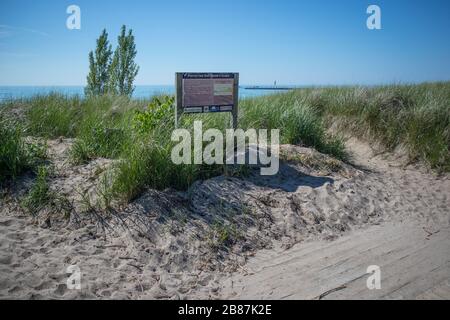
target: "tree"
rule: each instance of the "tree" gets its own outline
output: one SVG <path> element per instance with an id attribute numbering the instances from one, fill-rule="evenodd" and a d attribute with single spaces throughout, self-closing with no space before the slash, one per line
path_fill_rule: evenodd
<path id="1" fill-rule="evenodd" d="M 135 88 L 133 85 L 134 80 L 139 70 L 139 68 L 134 61 L 137 53 L 135 43 L 134 36 L 131 28 L 127 34 L 126 26 L 123 24 L 118 40 L 118 45 L 114 53 L 109 69 L 109 80 L 108 91 L 113 94 L 126 95 L 131 96 Z"/>
<path id="2" fill-rule="evenodd" d="M 111 58 L 112 52 L 112 48 L 108 40 L 108 34 L 104 28 L 102 33 L 96 42 L 97 44 L 95 54 L 90 50 L 89 57 L 89 73 L 87 77 L 87 86 L 85 89 L 85 93 L 87 96 L 98 95 L 102 95 L 107 93 L 109 81 Z"/>

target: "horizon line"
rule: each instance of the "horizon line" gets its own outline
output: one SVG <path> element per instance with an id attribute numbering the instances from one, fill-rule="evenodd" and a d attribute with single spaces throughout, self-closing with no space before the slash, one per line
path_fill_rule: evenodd
<path id="1" fill-rule="evenodd" d="M 450 78 L 448 79 L 433 80 L 417 81 L 392 81 L 388 82 L 368 83 L 344 83 L 336 84 L 338 83 L 308 84 L 286 84 L 280 83 L 275 86 L 277 87 L 281 87 L 285 86 L 290 87 L 307 87 L 322 86 L 320 87 L 329 86 L 372 86 L 395 85 L 424 84 L 429 83 L 437 83 L 450 82 Z M 86 84 L 0 84 L 0 87 L 86 87 Z M 176 85 L 173 83 L 171 84 L 136 84 L 135 87 L 152 86 L 169 86 L 173 87 Z M 263 83 L 251 84 L 253 83 L 242 83 L 238 86 L 273 86 L 273 84 Z"/>

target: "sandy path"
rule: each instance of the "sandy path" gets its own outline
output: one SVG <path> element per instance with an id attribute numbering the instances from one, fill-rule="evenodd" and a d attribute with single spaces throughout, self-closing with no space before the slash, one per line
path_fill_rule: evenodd
<path id="1" fill-rule="evenodd" d="M 438 299 L 450 299 L 450 252 L 449 203 L 450 187 L 448 177 L 438 178 L 415 169 L 402 169 L 395 166 L 396 161 L 389 161 L 380 156 L 375 156 L 367 145 L 350 140 L 348 146 L 353 151 L 355 164 L 369 170 L 368 182 L 373 184 L 375 190 L 384 187 L 391 194 L 394 204 L 385 209 L 396 212 L 387 212 L 388 219 L 381 224 L 354 231 L 332 242 L 316 241 L 298 244 L 288 250 L 262 250 L 246 264 L 244 274 L 235 274 L 225 282 L 222 292 L 224 298 L 247 299 Z M 369 276 L 366 272 L 370 265 L 378 265 L 381 270 L 381 290 L 369 290 L 366 283 Z"/>
<path id="2" fill-rule="evenodd" d="M 326 243 L 319 241 L 298 245 L 287 251 L 262 251 L 250 260 L 246 267 L 250 275 L 245 276 L 241 275 L 232 277 L 228 282 L 224 291 L 226 298 L 253 299 L 314 299 L 329 292 L 323 299 L 375 299 L 379 298 L 408 299 L 434 297 L 427 292 L 440 287 L 437 297 L 450 300 L 450 231 L 448 227 L 443 228 L 428 238 L 428 234 L 420 225 L 400 223 L 394 225 L 376 226 L 347 235 L 335 241 Z M 381 270 L 381 290 L 368 290 L 366 284 L 369 274 L 365 274 L 369 265 L 378 265 Z M 338 291 L 331 292 L 334 288 Z"/>

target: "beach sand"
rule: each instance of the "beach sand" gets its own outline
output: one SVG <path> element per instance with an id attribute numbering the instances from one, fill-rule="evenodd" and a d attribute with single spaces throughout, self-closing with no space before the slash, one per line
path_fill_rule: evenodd
<path id="1" fill-rule="evenodd" d="M 353 156 L 352 165 L 343 163 L 310 149 L 287 145 L 281 147 L 283 161 L 278 175 L 271 177 L 260 176 L 257 169 L 245 177 L 222 176 L 195 183 L 187 192 L 148 190 L 130 204 L 121 206 L 105 214 L 87 206 L 81 195 L 87 195 L 94 203 L 99 197 L 98 190 L 112 161 L 105 159 L 97 159 L 85 165 L 73 166 L 67 162 L 67 151 L 73 141 L 66 139 L 49 141 L 50 159 L 55 168 L 50 188 L 66 196 L 73 204 L 73 212 L 69 221 L 54 212 L 43 212 L 36 218 L 24 213 L 17 200 L 31 184 L 33 177 L 25 175 L 11 193 L 1 199 L 0 212 L 0 299 L 198 299 L 240 298 L 261 299 L 369 298 L 447 298 L 450 269 L 449 215 L 450 201 L 450 180 L 448 175 L 437 176 L 419 166 L 403 165 L 405 160 L 394 154 L 376 153 L 367 144 L 351 138 L 346 143 Z M 382 272 L 382 290 L 370 291 L 365 287 L 366 269 L 370 265 L 380 265 Z M 66 282 L 70 275 L 66 270 L 72 264 L 81 269 L 81 290 L 68 290 Z"/>

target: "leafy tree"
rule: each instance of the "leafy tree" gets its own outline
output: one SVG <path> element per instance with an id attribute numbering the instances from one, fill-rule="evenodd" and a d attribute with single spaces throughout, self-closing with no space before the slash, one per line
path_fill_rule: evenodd
<path id="1" fill-rule="evenodd" d="M 139 68 L 134 61 L 137 53 L 135 43 L 134 36 L 131 28 L 127 34 L 126 25 L 123 25 L 118 40 L 118 45 L 114 53 L 109 70 L 109 80 L 108 91 L 113 94 L 126 95 L 131 96 L 135 88 L 133 85 L 134 80 L 139 70 Z"/>
<path id="2" fill-rule="evenodd" d="M 95 52 L 90 51 L 89 56 L 89 73 L 87 77 L 87 86 L 85 89 L 85 94 L 89 96 L 96 95 L 102 95 L 107 93 L 109 80 L 111 59 L 112 53 L 112 48 L 108 40 L 108 34 L 104 28 L 101 35 L 97 40 L 97 44 Z"/>

